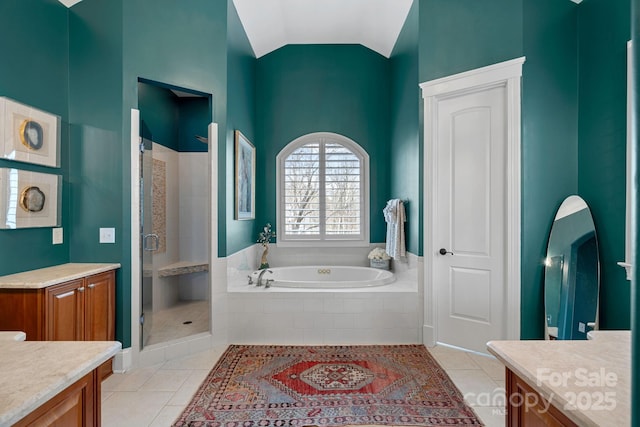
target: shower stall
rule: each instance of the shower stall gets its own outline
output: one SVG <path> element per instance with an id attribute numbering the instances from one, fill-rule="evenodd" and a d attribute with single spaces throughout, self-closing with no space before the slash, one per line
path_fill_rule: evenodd
<path id="1" fill-rule="evenodd" d="M 209 213 L 210 199 L 207 139 L 207 128 L 211 118 L 210 96 L 180 88 L 174 88 L 141 79 L 138 84 L 138 102 L 140 113 L 140 257 L 141 261 L 140 312 L 140 348 L 169 342 L 210 331 L 209 240 Z"/>

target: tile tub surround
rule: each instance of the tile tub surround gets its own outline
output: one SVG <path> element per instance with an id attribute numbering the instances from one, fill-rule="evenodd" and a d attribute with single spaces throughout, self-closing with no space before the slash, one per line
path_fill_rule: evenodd
<path id="1" fill-rule="evenodd" d="M 587 341 L 490 341 L 487 347 L 505 366 L 525 381 L 535 390 L 548 400 L 574 422 L 581 426 L 628 426 L 630 422 L 630 354 L 630 331 L 598 331 L 590 334 L 592 339 Z M 569 409 L 565 408 L 572 401 L 581 409 Z M 610 398 L 614 401 L 615 407 L 611 409 Z M 601 396 L 608 396 L 607 400 L 602 400 Z M 599 408 L 598 401 L 604 408 Z"/>
<path id="2" fill-rule="evenodd" d="M 73 280 L 88 276 L 120 268 L 120 263 L 69 263 L 60 265 L 18 273 L 4 276 L 0 276 L 0 289 L 39 289 Z"/>
<path id="3" fill-rule="evenodd" d="M 412 254 L 408 258 L 409 263 L 398 263 L 395 269 L 396 282 L 388 285 L 369 288 L 320 290 L 316 289 L 266 288 L 247 284 L 247 276 L 256 270 L 260 251 L 256 244 L 227 258 L 227 291 L 224 296 L 227 328 L 227 342 L 242 344 L 287 344 L 291 345 L 352 344 L 410 344 L 422 342 L 422 289 L 418 280 L 420 259 Z M 301 265 L 312 259 L 324 265 L 333 262 L 337 265 L 357 265 L 368 266 L 367 255 L 371 248 L 355 248 L 355 253 L 346 248 L 335 250 L 324 248 L 311 248 L 303 250 L 297 249 L 298 256 L 290 258 L 286 265 Z M 274 266 L 284 265 L 283 253 L 289 254 L 292 248 L 282 248 L 269 262 Z"/>
<path id="4" fill-rule="evenodd" d="M 12 425 L 42 405 L 69 386 L 115 355 L 121 348 L 120 342 L 13 342 L 1 341 L 0 346 L 0 413 L 0 426 Z"/>

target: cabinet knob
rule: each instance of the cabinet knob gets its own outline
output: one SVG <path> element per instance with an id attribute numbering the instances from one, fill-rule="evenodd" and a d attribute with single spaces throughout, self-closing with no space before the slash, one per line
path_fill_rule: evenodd
<path id="1" fill-rule="evenodd" d="M 96 285 L 92 283 L 93 284 L 89 284 L 88 287 L 88 288 L 93 289 Z"/>
<path id="2" fill-rule="evenodd" d="M 84 287 L 80 287 L 76 290 L 78 290 L 78 292 L 84 292 L 85 290 L 85 288 Z"/>

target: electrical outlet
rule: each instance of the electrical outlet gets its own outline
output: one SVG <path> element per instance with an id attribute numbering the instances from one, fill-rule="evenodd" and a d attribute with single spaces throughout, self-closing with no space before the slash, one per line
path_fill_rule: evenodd
<path id="1" fill-rule="evenodd" d="M 62 244 L 63 242 L 63 228 L 59 227 L 60 228 L 53 228 L 52 231 L 52 244 L 56 245 L 58 244 Z"/>
<path id="2" fill-rule="evenodd" d="M 578 328 L 579 332 L 584 333 L 586 331 L 586 327 L 585 323 L 581 322 L 578 323 Z"/>
<path id="3" fill-rule="evenodd" d="M 115 243 L 115 228 L 100 228 L 99 241 L 99 243 Z"/>

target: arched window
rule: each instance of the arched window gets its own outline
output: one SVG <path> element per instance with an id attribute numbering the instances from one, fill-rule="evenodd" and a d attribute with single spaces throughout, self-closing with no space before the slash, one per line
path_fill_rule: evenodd
<path id="1" fill-rule="evenodd" d="M 357 143 L 346 137 L 332 133 L 311 133 L 303 136 L 293 141 L 284 148 L 277 157 L 278 171 L 277 199 L 278 233 L 278 245 L 302 246 L 311 241 L 314 245 L 323 243 L 328 246 L 337 244 L 356 246 L 369 244 L 369 156 Z"/>

